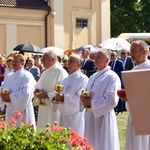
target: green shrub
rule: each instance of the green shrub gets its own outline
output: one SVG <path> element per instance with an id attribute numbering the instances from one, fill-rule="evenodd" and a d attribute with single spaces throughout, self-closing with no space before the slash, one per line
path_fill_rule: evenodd
<path id="1" fill-rule="evenodd" d="M 3 150 L 52 150 L 73 150 L 71 149 L 78 150 L 93 150 L 93 148 L 92 147 L 87 145 L 87 139 L 78 135 L 77 132 L 74 131 L 70 129 L 60 126 L 56 123 L 52 125 L 47 125 L 46 129 L 44 130 L 39 131 L 35 131 L 32 125 L 24 123 L 19 127 L 16 126 L 17 122 L 18 119 L 22 119 L 22 115 L 17 111 L 14 111 L 14 117 L 8 119 L 7 122 L 9 123 L 5 124 L 1 115 L 0 122 L 0 149 Z"/>

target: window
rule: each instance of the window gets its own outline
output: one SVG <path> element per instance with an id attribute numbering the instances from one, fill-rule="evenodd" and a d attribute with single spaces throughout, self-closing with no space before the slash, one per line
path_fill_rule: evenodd
<path id="1" fill-rule="evenodd" d="M 76 28 L 81 28 L 88 27 L 88 19 L 84 18 L 76 18 Z"/>

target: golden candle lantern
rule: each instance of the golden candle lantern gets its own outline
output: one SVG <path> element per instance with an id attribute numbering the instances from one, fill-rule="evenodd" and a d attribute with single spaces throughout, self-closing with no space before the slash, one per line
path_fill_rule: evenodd
<path id="1" fill-rule="evenodd" d="M 54 87 L 54 89 L 59 95 L 63 89 L 63 84 L 62 86 L 60 82 L 58 82 Z M 52 101 L 53 103 L 57 104 L 61 104 L 63 102 L 61 100 L 57 99 L 56 99 Z"/>
<path id="2" fill-rule="evenodd" d="M 43 99 L 39 99 L 39 105 L 46 105 L 45 100 Z M 37 96 L 41 94 L 42 92 L 43 91 L 39 91 L 33 94 L 36 96 Z"/>
<path id="3" fill-rule="evenodd" d="M 3 89 L 2 90 L 2 94 L 9 94 L 9 89 L 5 89 L 7 88 Z"/>
<path id="4" fill-rule="evenodd" d="M 1 92 L 3 93 L 1 94 L 9 94 L 10 93 L 9 89 L 5 88 L 4 89 L 3 88 Z M 10 99 L 4 102 L 8 102 L 9 104 L 10 100 Z"/>
<path id="5" fill-rule="evenodd" d="M 81 95 L 86 98 L 90 98 L 90 93 L 87 91 L 82 91 Z M 90 109 L 91 107 L 88 100 L 84 102 L 84 108 L 86 109 Z"/>

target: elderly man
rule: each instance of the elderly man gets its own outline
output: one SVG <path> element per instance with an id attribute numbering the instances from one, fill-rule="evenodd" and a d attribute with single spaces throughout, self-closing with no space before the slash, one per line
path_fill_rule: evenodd
<path id="1" fill-rule="evenodd" d="M 31 73 L 37 82 L 40 76 L 40 69 L 34 65 L 34 59 L 31 57 L 30 56 L 27 60 L 27 67 L 25 67 L 25 71 L 26 70 L 30 72 L 31 72 Z"/>
<path id="2" fill-rule="evenodd" d="M 108 64 L 110 60 L 110 53 L 106 50 L 101 50 L 95 53 L 95 65 L 98 69 L 97 73 L 96 73 L 91 76 L 87 85 L 87 89 L 90 93 L 90 97 L 86 97 L 81 95 L 81 102 L 82 100 L 84 106 L 87 106 L 87 102 L 91 109 L 86 109 L 85 116 L 85 135 L 89 140 L 89 144 L 93 146 L 95 150 L 120 150 L 117 125 L 115 111 L 114 113 L 114 108 L 117 104 L 119 99 L 117 95 L 117 90 L 120 89 L 121 85 L 120 79 L 116 73 L 110 69 L 110 65 L 109 67 Z"/>
<path id="3" fill-rule="evenodd" d="M 37 82 L 40 77 L 40 69 L 34 65 L 34 59 L 31 57 L 30 56 L 27 60 L 27 67 L 26 65 L 25 70 L 29 71 L 33 76 L 36 81 Z M 37 121 L 38 111 L 38 106 L 35 106 L 34 109 L 35 117 Z"/>
<path id="4" fill-rule="evenodd" d="M 124 66 L 122 61 L 118 59 L 118 54 L 114 51 L 112 51 L 111 54 L 111 60 L 109 64 L 110 65 L 112 70 L 118 75 L 121 81 L 121 87 L 123 88 L 124 87 L 123 84 L 122 79 L 121 72 L 125 70 Z M 117 115 L 121 115 L 123 110 L 123 102 L 120 98 L 117 106 Z"/>
<path id="5" fill-rule="evenodd" d="M 23 55 L 19 54 L 15 55 L 12 66 L 13 66 L 13 68 L 14 72 L 9 73 L 4 79 L 4 80 L 0 89 L 1 93 L 1 97 L 2 101 L 6 104 L 6 115 L 5 117 L 7 121 L 7 118 L 13 117 L 13 111 L 16 110 L 17 110 L 22 113 L 23 117 L 23 119 L 22 121 L 26 123 L 31 123 L 35 128 L 35 121 L 34 112 L 32 104 L 32 99 L 34 95 L 34 89 L 35 83 L 36 83 L 34 78 L 31 73 L 27 72 L 29 71 L 24 70 L 25 59 Z M 22 125 L 21 124 L 21 120 L 18 120 L 18 126 Z M 3 93 L 3 90 L 6 89 L 8 93 Z"/>
<path id="6" fill-rule="evenodd" d="M 134 128 L 132 122 L 132 120 L 130 114 L 129 115 L 127 125 L 126 141 L 125 146 L 125 150 L 149 150 L 150 148 L 150 135 L 135 135 Z M 146 69 L 150 69 L 150 62 L 147 57 L 147 56 L 149 52 L 149 48 L 148 44 L 144 41 L 140 40 L 138 40 L 133 42 L 132 41 L 130 49 L 132 61 L 137 65 L 131 70 Z M 120 98 L 125 99 L 120 96 L 122 96 L 122 92 L 119 91 L 118 94 Z M 127 103 L 127 109 L 129 112 L 129 108 Z"/>
<path id="7" fill-rule="evenodd" d="M 132 57 L 128 56 L 128 52 L 127 49 L 123 48 L 122 47 L 121 51 L 120 55 L 121 53 L 121 58 L 120 58 L 123 62 L 123 63 L 125 70 L 130 70 L 134 67 L 134 63 L 133 63 L 131 58 Z M 122 101 L 123 105 L 123 110 L 126 111 L 125 105 L 125 101 Z"/>
<path id="8" fill-rule="evenodd" d="M 128 56 L 127 51 L 128 53 L 127 49 L 123 48 L 122 50 L 121 48 L 121 59 L 123 62 L 125 69 L 126 70 L 131 70 L 134 66 L 134 65 L 130 56 Z"/>
<path id="9" fill-rule="evenodd" d="M 62 104 L 58 104 L 58 108 L 61 114 L 60 115 L 60 125 L 67 127 L 72 127 L 70 128 L 76 131 L 82 136 L 84 136 L 84 111 L 82 112 L 79 111 L 80 101 L 80 97 L 82 90 L 84 90 L 86 86 L 88 81 L 88 77 L 81 72 L 80 69 L 82 61 L 79 55 L 75 54 L 73 54 L 69 56 L 68 65 L 69 76 L 62 81 L 62 84 L 64 87 L 62 94 L 58 94 L 52 99 L 58 99 L 62 101 Z"/>
<path id="10" fill-rule="evenodd" d="M 52 51 L 48 51 L 43 55 L 42 60 L 42 62 L 44 66 L 46 69 L 41 75 L 41 76 L 36 85 L 36 88 L 35 93 L 37 97 L 38 98 L 42 101 L 41 104 L 42 105 L 39 105 L 38 119 L 37 126 L 38 129 L 45 129 L 47 123 L 53 124 L 55 121 L 59 122 L 59 113 L 58 111 L 54 112 L 51 105 L 53 105 L 51 102 L 51 98 L 55 97 L 54 96 L 54 87 L 57 83 L 62 81 L 64 78 L 68 76 L 68 74 L 65 69 L 64 70 L 57 61 L 57 55 Z"/>

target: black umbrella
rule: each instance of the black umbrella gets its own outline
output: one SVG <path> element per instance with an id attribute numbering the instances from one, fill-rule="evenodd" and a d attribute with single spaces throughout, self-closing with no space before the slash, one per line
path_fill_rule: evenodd
<path id="1" fill-rule="evenodd" d="M 38 46 L 37 46 L 33 44 L 30 43 L 26 44 L 20 44 L 13 49 L 15 51 L 26 52 L 35 53 L 39 53 L 43 54 L 41 50 Z"/>

